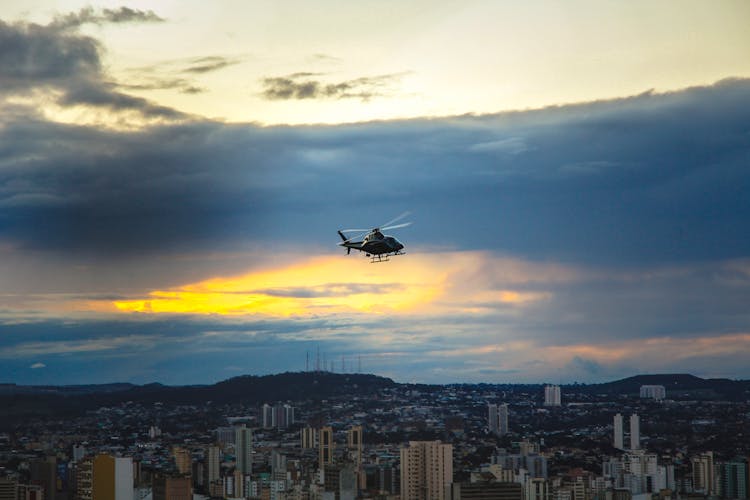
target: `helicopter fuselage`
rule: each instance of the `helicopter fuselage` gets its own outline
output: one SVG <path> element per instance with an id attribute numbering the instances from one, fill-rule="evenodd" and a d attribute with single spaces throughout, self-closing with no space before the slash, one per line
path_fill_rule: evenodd
<path id="1" fill-rule="evenodd" d="M 339 244 L 349 249 L 354 249 L 370 255 L 397 254 L 405 247 L 394 237 L 385 235 L 376 228 L 364 237 L 363 241 L 349 241 L 342 235 L 343 242 Z"/>

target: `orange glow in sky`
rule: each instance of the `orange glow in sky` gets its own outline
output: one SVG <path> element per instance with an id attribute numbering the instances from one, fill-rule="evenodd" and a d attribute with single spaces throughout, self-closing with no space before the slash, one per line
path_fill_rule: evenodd
<path id="1" fill-rule="evenodd" d="M 367 259 L 351 256 L 319 257 L 285 266 L 234 276 L 217 277 L 171 289 L 150 291 L 147 297 L 113 302 L 115 307 L 122 312 L 239 315 L 263 315 L 279 317 L 328 315 L 343 313 L 429 313 L 459 309 L 466 312 L 481 312 L 494 304 L 522 305 L 545 298 L 548 294 L 523 292 L 500 287 L 491 280 L 483 283 L 473 278 L 490 257 L 480 253 L 459 252 L 455 253 L 404 256 L 393 258 L 387 263 L 371 264 Z M 527 280 L 518 274 L 530 273 L 530 269 L 517 269 L 511 274 L 515 280 Z M 496 268 L 509 266 L 509 261 L 500 259 L 494 263 Z M 461 287 L 448 285 L 459 280 Z"/>

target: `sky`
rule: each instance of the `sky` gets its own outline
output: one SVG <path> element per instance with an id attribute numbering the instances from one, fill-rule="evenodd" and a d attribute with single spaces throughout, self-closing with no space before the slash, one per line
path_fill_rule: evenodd
<path id="1" fill-rule="evenodd" d="M 116 382 L 182 384 L 211 383 L 242 374 L 265 374 L 314 368 L 318 356 L 329 370 L 373 372 L 401 382 L 592 383 L 644 373 L 690 373 L 704 377 L 750 378 L 750 29 L 750 4 L 742 1 L 343 2 L 98 2 L 24 0 L 0 5 L 0 383 L 65 384 Z M 412 225 L 392 231 L 407 253 L 378 264 L 338 246 L 337 229 L 377 227 L 403 213 Z"/>

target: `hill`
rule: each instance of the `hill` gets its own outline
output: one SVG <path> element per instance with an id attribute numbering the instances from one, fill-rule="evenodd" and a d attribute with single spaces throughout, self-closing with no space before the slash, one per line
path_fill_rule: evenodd
<path id="1" fill-rule="evenodd" d="M 156 383 L 139 386 L 128 384 L 112 384 L 77 386 L 17 386 L 6 383 L 0 391 L 0 428 L 4 428 L 21 419 L 36 416 L 71 416 L 104 406 L 113 406 L 128 401 L 139 403 L 192 404 L 202 404 L 209 401 L 219 404 L 235 403 L 260 404 L 264 402 L 313 400 L 345 395 L 367 396 L 381 389 L 398 385 L 392 379 L 366 374 L 303 373 L 298 372 L 261 376 L 239 376 L 212 385 L 194 386 L 167 386 Z"/>
<path id="2" fill-rule="evenodd" d="M 676 399 L 719 399 L 738 400 L 746 398 L 747 391 L 750 391 L 750 381 L 723 379 L 705 379 L 688 374 L 649 374 L 634 376 L 619 380 L 606 383 L 586 385 L 578 388 L 579 391 L 594 394 L 624 395 L 637 396 L 642 385 L 663 385 L 667 393 L 667 398 Z"/>
<path id="3" fill-rule="evenodd" d="M 115 384 L 60 386 L 23 386 L 12 384 L 0 384 L 0 428 L 9 428 L 15 422 L 25 418 L 54 416 L 62 418 L 106 406 L 115 406 L 128 401 L 147 404 L 157 402 L 179 405 L 199 405 L 210 401 L 216 404 L 243 403 L 249 405 L 280 401 L 313 401 L 348 395 L 363 397 L 374 394 L 383 388 L 402 387 L 417 388 L 424 391 L 439 390 L 444 386 L 399 384 L 388 378 L 367 374 L 340 374 L 325 372 L 289 372 L 279 374 L 260 376 L 245 375 L 232 378 L 211 385 L 169 386 L 156 383 L 143 385 Z M 563 392 L 638 397 L 640 385 L 665 385 L 668 399 L 747 400 L 750 396 L 750 381 L 738 381 L 726 379 L 705 379 L 688 374 L 654 374 L 636 376 L 600 384 L 580 384 L 563 386 Z M 460 384 L 507 390 L 518 387 L 531 392 L 541 389 L 541 385 L 517 384 Z"/>

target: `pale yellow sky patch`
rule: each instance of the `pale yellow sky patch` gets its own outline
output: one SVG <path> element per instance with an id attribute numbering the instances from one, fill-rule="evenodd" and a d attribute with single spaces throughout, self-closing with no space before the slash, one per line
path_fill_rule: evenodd
<path id="1" fill-rule="evenodd" d="M 152 67 L 143 77 L 185 78 L 204 93 L 183 93 L 180 88 L 126 91 L 187 113 L 235 122 L 255 122 L 265 124 L 336 123 L 414 117 L 496 112 L 634 95 L 650 89 L 664 91 L 711 83 L 729 77 L 750 77 L 750 3 L 740 0 L 713 2 L 695 0 L 607 2 L 589 0 L 521 2 L 479 0 L 464 2 L 394 2 L 220 1 L 114 2 L 12 0 L 0 6 L 0 16 L 7 21 L 22 19 L 45 23 L 56 13 L 72 12 L 87 6 L 152 10 L 167 21 L 160 23 L 86 25 L 81 30 L 102 42 L 105 71 L 121 83 L 138 83 L 137 68 Z M 301 72 L 316 73 L 309 78 L 324 85 L 383 75 L 402 74 L 383 94 L 366 99 L 331 96 L 312 99 L 272 100 L 264 99 L 262 79 Z M 186 73 L 172 62 L 208 56 L 229 58 L 237 63 L 207 73 Z"/>

